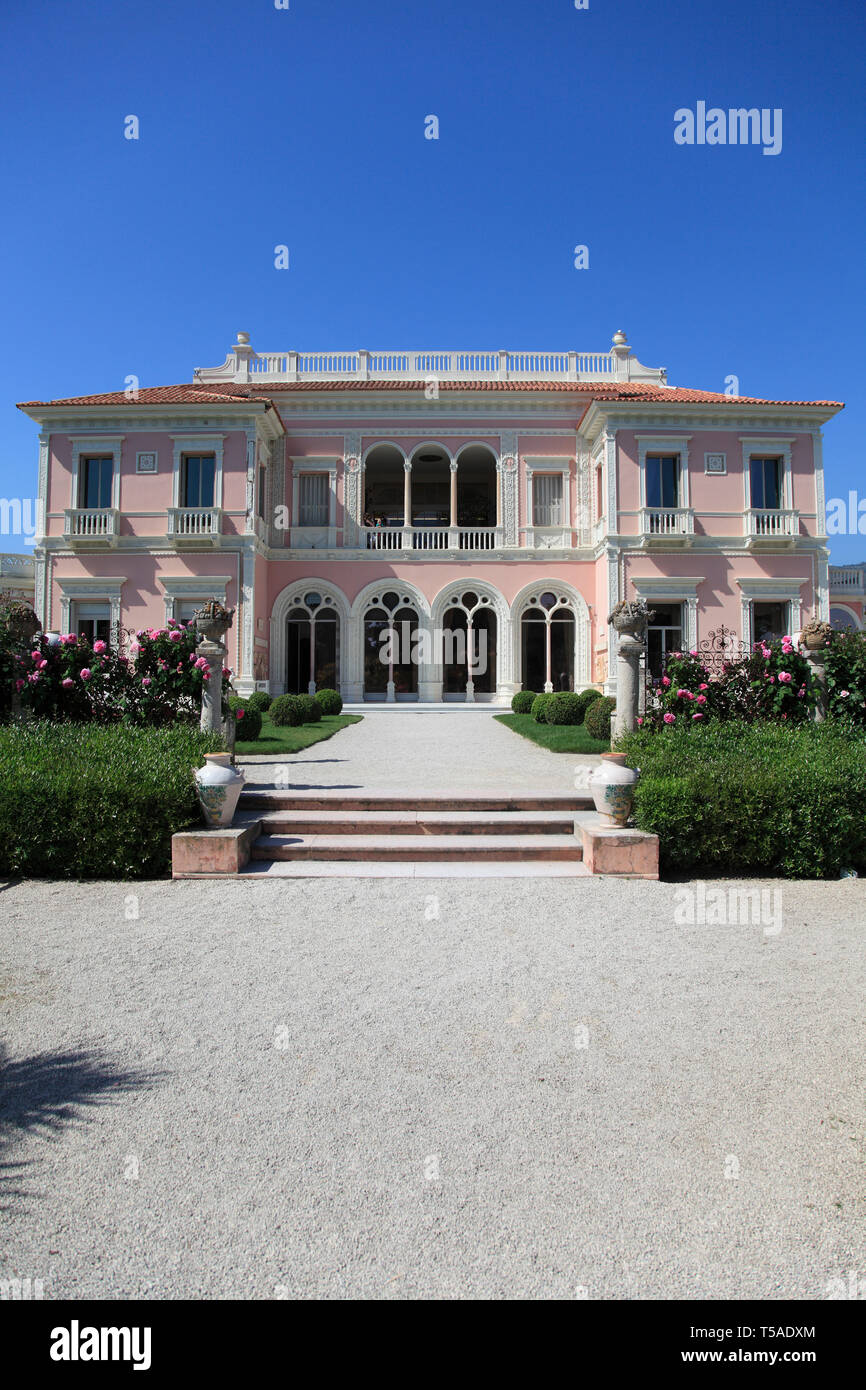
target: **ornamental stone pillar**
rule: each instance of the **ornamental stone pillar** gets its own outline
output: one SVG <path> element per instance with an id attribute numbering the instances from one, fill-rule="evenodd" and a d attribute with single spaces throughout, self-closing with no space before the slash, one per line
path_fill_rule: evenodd
<path id="1" fill-rule="evenodd" d="M 617 667 L 616 708 L 612 722 L 612 746 L 624 733 L 635 730 L 639 713 L 642 659 L 645 654 L 647 625 L 654 615 L 648 608 L 644 600 L 619 601 L 608 618 L 608 623 L 617 633 Z"/>
<path id="2" fill-rule="evenodd" d="M 196 649 L 199 656 L 204 658 L 207 663 L 206 677 L 203 681 L 200 727 L 202 731 L 224 733 L 222 710 L 222 679 L 227 650 L 220 639 L 232 625 L 234 611 L 226 609 L 214 598 L 209 600 L 194 615 L 195 626 L 202 638 Z"/>
<path id="3" fill-rule="evenodd" d="M 805 656 L 809 663 L 812 680 L 816 688 L 817 698 L 814 714 L 814 722 L 824 722 L 827 714 L 827 693 L 825 660 L 827 648 L 832 637 L 832 628 L 829 623 L 819 620 L 812 620 L 802 629 L 800 637 Z"/>

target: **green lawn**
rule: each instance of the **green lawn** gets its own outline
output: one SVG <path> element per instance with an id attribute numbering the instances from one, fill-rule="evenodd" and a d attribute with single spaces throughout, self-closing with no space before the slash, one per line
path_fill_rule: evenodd
<path id="1" fill-rule="evenodd" d="M 554 752 L 576 754 L 591 754 L 611 751 L 609 742 L 595 739 L 590 736 L 583 725 L 552 725 L 537 723 L 530 714 L 516 714 L 512 713 L 493 716 L 498 721 L 515 732 Z"/>
<path id="2" fill-rule="evenodd" d="M 296 727 L 273 725 L 268 712 L 263 712 L 261 736 L 255 741 L 237 741 L 235 750 L 238 755 L 280 755 L 296 753 L 320 741 L 330 738 L 344 727 L 359 722 L 363 716 L 351 715 L 323 716 L 320 722 L 304 724 Z"/>

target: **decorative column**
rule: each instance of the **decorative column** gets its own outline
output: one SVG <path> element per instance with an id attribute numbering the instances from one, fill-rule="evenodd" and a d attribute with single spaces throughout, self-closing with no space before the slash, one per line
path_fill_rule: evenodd
<path id="1" fill-rule="evenodd" d="M 802 630 L 800 636 L 804 654 L 809 663 L 812 677 L 816 689 L 817 701 L 814 713 L 814 722 L 824 722 L 827 714 L 827 695 L 825 657 L 832 633 L 832 628 L 830 624 L 821 620 L 811 620 Z"/>
<path id="2" fill-rule="evenodd" d="M 466 652 L 467 666 L 466 703 L 475 703 L 475 689 L 472 677 L 473 667 L 473 638 L 474 632 L 471 615 L 467 615 L 467 625 L 466 636 L 467 648 Z"/>
<path id="3" fill-rule="evenodd" d="M 545 614 L 545 641 L 546 663 L 546 676 L 544 686 L 545 693 L 551 693 L 553 689 L 551 673 L 551 619 L 549 614 Z"/>
<path id="4" fill-rule="evenodd" d="M 407 550 L 413 549 L 412 521 L 411 462 L 404 461 L 404 512 L 402 542 L 402 549 Z"/>
<path id="5" fill-rule="evenodd" d="M 613 746 L 623 734 L 636 728 L 640 702 L 641 659 L 645 655 L 647 624 L 655 614 L 648 609 L 645 600 L 622 601 L 616 605 L 607 621 L 618 634 L 616 708 L 611 730 Z"/>
<path id="6" fill-rule="evenodd" d="M 195 627 L 202 637 L 196 649 L 199 656 L 204 657 L 208 664 L 207 678 L 203 682 L 200 728 L 204 732 L 224 732 L 222 712 L 222 679 L 227 650 L 220 639 L 232 625 L 234 610 L 226 610 L 215 597 L 205 603 L 194 615 Z"/>
<path id="7" fill-rule="evenodd" d="M 451 462 L 450 467 L 450 516 L 448 540 L 448 547 L 455 550 L 459 548 L 460 542 L 458 524 L 458 498 L 457 494 L 458 466 L 457 462 Z"/>

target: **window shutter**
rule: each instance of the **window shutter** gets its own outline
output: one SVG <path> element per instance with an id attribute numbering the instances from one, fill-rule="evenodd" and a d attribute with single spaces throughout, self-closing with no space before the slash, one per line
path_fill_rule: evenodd
<path id="1" fill-rule="evenodd" d="M 299 511 L 298 526 L 326 526 L 329 520 L 329 476 L 325 473 L 300 474 L 299 483 Z"/>
<path id="2" fill-rule="evenodd" d="M 540 474 L 533 477 L 533 525 L 540 527 L 562 525 L 562 474 Z"/>

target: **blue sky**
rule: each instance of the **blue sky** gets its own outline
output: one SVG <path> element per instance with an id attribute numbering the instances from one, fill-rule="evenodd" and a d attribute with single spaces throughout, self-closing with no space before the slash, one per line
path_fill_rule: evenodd
<path id="1" fill-rule="evenodd" d="M 0 222 L 5 370 L 0 422 L 0 495 L 27 497 L 35 490 L 36 428 L 14 408 L 15 401 L 122 388 L 131 373 L 145 386 L 188 380 L 194 367 L 219 363 L 240 327 L 263 349 L 442 347 L 605 349 L 622 326 L 642 361 L 667 367 L 671 383 L 718 390 L 735 373 L 743 394 L 845 400 L 848 409 L 826 428 L 827 497 L 866 492 L 864 469 L 864 7 L 856 0 L 828 3 L 595 0 L 578 12 L 572 0 L 291 0 L 287 11 L 268 0 L 161 0 L 133 5 L 110 0 L 6 0 L 0 13 L 3 218 Z M 719 107 L 782 108 L 784 146 L 776 157 L 753 146 L 679 146 L 674 141 L 674 112 L 702 100 Z M 833 561 L 866 559 L 866 535 L 833 539 Z M 277 244 L 289 246 L 290 270 L 273 268 Z M 572 267 L 576 244 L 589 247 L 589 270 Z M 124 139 L 124 117 L 139 117 L 139 140 Z M 423 137 L 430 113 L 441 122 L 438 142 Z M 0 549 L 25 549 L 20 538 L 0 535 Z"/>

